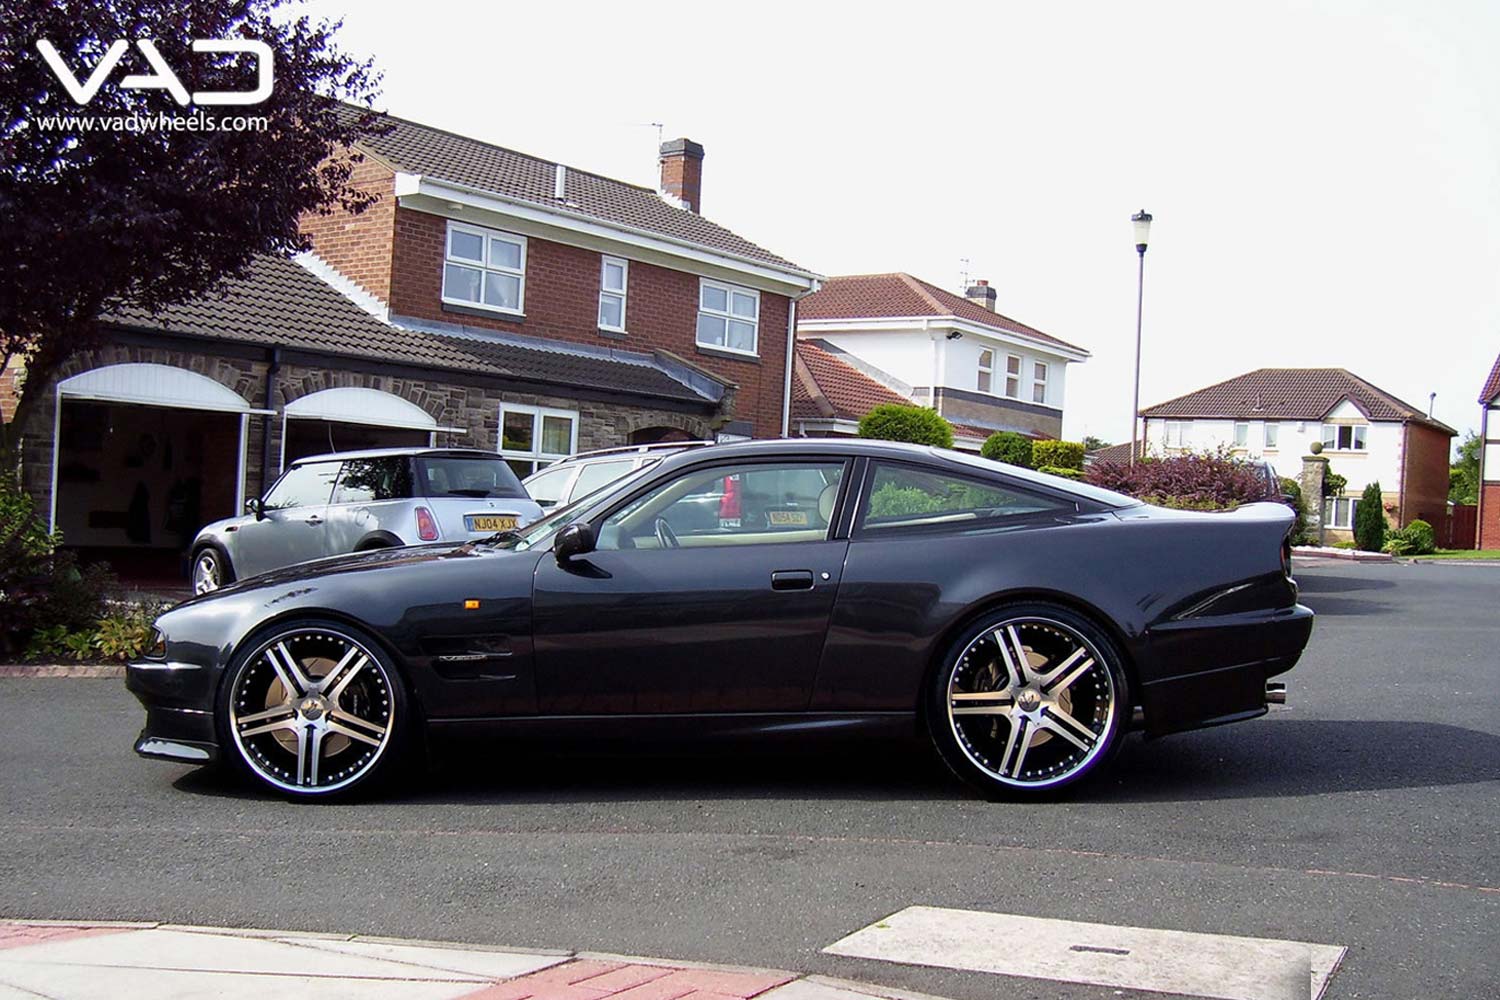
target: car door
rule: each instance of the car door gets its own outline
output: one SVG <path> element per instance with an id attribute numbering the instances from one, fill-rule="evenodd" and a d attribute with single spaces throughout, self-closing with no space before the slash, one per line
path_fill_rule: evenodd
<path id="1" fill-rule="evenodd" d="M 842 459 L 780 460 L 699 465 L 637 492 L 598 520 L 596 550 L 560 565 L 550 555 L 538 563 L 534 593 L 534 631 L 540 711 L 550 714 L 776 712 L 800 711 L 807 708 L 842 570 L 848 539 L 834 536 L 835 510 L 850 475 Z M 797 511 L 796 517 L 719 519 L 680 533 L 672 524 L 701 522 L 672 516 L 678 504 L 694 504 L 711 485 L 728 480 L 743 494 L 767 497 L 769 509 Z"/>
<path id="2" fill-rule="evenodd" d="M 235 573 L 240 578 L 320 557 L 325 554 L 327 539 L 324 529 L 327 506 L 340 463 L 336 461 L 302 463 L 295 465 L 282 476 L 262 500 L 262 516 L 243 525 L 237 531 L 233 556 Z"/>
<path id="3" fill-rule="evenodd" d="M 323 552 L 328 555 L 352 552 L 361 545 L 377 541 L 383 545 L 410 543 L 416 539 L 401 536 L 409 528 L 412 491 L 411 459 L 406 456 L 396 455 L 347 459 L 343 464 L 325 515 Z"/>

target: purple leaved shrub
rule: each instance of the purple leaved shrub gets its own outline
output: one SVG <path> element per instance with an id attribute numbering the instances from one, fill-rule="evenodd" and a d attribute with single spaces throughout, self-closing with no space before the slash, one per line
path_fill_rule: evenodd
<path id="1" fill-rule="evenodd" d="M 1183 509 L 1212 510 L 1231 509 L 1242 504 L 1277 498 L 1269 495 L 1266 483 L 1253 467 L 1224 455 L 1208 454 L 1142 459 L 1132 467 L 1125 463 L 1099 462 L 1088 467 L 1086 479 L 1089 483 L 1132 496 L 1152 504 Z"/>

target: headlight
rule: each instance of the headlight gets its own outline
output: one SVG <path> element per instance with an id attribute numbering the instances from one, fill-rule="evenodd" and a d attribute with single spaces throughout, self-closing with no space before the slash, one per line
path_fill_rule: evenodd
<path id="1" fill-rule="evenodd" d="M 151 659 L 164 660 L 166 656 L 166 638 L 159 628 L 153 626 L 149 645 L 144 655 Z"/>

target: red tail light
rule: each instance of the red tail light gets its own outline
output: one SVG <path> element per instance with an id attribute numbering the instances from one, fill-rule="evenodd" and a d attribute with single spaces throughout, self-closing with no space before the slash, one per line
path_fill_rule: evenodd
<path id="1" fill-rule="evenodd" d="M 419 538 L 424 541 L 434 541 L 438 539 L 439 533 L 437 525 L 430 511 L 425 507 L 415 507 L 415 513 Z"/>
<path id="2" fill-rule="evenodd" d="M 719 507 L 719 519 L 724 520 L 737 520 L 741 518 L 740 484 L 737 476 L 724 477 L 723 486 L 723 492 Z"/>

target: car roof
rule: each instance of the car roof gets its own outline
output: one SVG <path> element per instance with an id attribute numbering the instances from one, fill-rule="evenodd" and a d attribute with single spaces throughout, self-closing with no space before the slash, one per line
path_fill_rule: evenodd
<path id="1" fill-rule="evenodd" d="M 467 457 L 501 459 L 498 453 L 481 449 L 444 448 L 434 447 L 389 447 L 325 453 L 305 456 L 289 464 L 295 466 L 314 462 L 385 457 L 437 456 Z"/>

